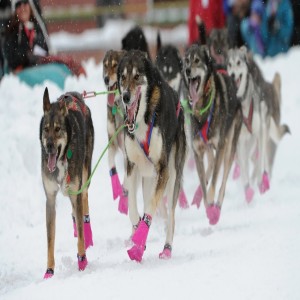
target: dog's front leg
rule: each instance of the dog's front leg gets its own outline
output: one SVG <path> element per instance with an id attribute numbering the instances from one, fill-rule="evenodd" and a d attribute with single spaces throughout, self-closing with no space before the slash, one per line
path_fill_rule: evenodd
<path id="1" fill-rule="evenodd" d="M 58 185 L 53 181 L 49 180 L 43 176 L 43 182 L 46 195 L 47 198 L 46 203 L 46 216 L 47 238 L 48 255 L 47 260 L 47 269 L 43 279 L 51 278 L 54 274 L 55 262 L 54 256 L 55 234 L 56 212 L 55 206 L 56 202 L 56 197 L 58 190 Z"/>

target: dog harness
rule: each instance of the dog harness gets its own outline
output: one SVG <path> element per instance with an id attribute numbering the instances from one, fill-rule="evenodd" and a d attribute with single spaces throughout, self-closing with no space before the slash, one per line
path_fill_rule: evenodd
<path id="1" fill-rule="evenodd" d="M 206 121 L 202 127 L 199 131 L 199 135 L 203 142 L 206 144 L 208 140 L 208 136 L 207 138 L 209 128 L 211 123 L 213 109 L 214 107 L 214 101 L 211 107 L 209 115 Z"/>
<path id="2" fill-rule="evenodd" d="M 246 127 L 251 134 L 252 134 L 252 127 L 253 111 L 253 99 L 252 97 L 250 106 L 248 115 L 247 119 L 243 114 L 243 121 Z"/>
<path id="3" fill-rule="evenodd" d="M 143 142 L 139 142 L 140 145 L 147 158 L 149 159 L 149 150 L 151 139 L 153 129 L 154 125 L 155 119 L 156 114 L 154 112 L 152 118 L 151 122 L 148 127 L 146 134 L 145 140 Z"/>

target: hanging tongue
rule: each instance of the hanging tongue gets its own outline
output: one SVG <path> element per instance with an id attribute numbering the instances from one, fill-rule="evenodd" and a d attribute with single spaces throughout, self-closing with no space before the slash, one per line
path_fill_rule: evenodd
<path id="1" fill-rule="evenodd" d="M 108 94 L 108 105 L 112 107 L 114 105 L 114 101 L 115 97 L 114 93 L 110 93 L 112 94 Z"/>
<path id="2" fill-rule="evenodd" d="M 192 80 L 189 86 L 189 92 L 191 97 L 192 103 L 192 105 L 193 109 L 195 105 L 198 100 L 197 89 L 198 82 L 197 80 L 193 80 L 193 82 Z"/>
<path id="3" fill-rule="evenodd" d="M 47 164 L 50 173 L 52 173 L 56 168 L 56 153 L 54 154 L 49 154 L 48 161 L 48 166 Z"/>
<path id="4" fill-rule="evenodd" d="M 140 96 L 141 91 L 141 87 L 139 86 L 136 92 L 134 101 L 133 102 L 129 108 L 127 105 L 127 119 L 131 125 L 132 124 L 136 121 L 135 120 L 136 111 L 138 104 L 138 103 Z"/>

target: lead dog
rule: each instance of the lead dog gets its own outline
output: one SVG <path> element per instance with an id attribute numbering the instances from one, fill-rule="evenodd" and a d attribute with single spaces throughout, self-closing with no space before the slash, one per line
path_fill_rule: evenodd
<path id="1" fill-rule="evenodd" d="M 125 51 L 118 51 L 111 50 L 107 51 L 103 60 L 103 79 L 108 92 L 110 92 L 107 97 L 107 127 L 108 141 L 112 138 L 117 129 L 124 123 L 124 109 L 119 96 L 113 91 L 117 91 L 117 68 L 122 56 L 125 54 Z M 124 131 L 122 130 L 117 137 L 111 144 L 108 149 L 108 160 L 112 186 L 113 198 L 114 200 L 120 197 L 119 201 L 118 209 L 121 213 L 128 214 L 128 193 L 126 187 L 126 176 L 123 181 L 123 187 L 120 183 L 115 159 L 118 149 L 120 149 L 125 158 L 124 137 Z M 124 166 L 126 171 L 125 159 L 124 157 Z"/>
<path id="2" fill-rule="evenodd" d="M 207 46 L 201 46 L 193 45 L 186 51 L 184 59 L 184 74 L 185 74 L 191 101 L 191 133 L 192 145 L 204 200 L 206 211 L 210 224 L 215 225 L 218 221 L 223 203 L 227 179 L 235 153 L 238 139 L 242 124 L 242 113 L 240 103 L 237 99 L 234 84 L 227 75 L 219 73 L 215 70 Z M 218 197 L 215 203 L 215 189 L 220 170 L 223 164 L 223 175 Z M 204 156 L 206 153 L 208 157 L 208 167 L 206 172 L 204 165 Z M 211 180 L 207 193 L 207 187 L 211 178 Z"/>
<path id="3" fill-rule="evenodd" d="M 142 52 L 133 50 L 128 52 L 121 60 L 118 70 L 118 87 L 125 109 L 127 128 L 125 132 L 125 146 L 127 161 L 127 174 L 129 209 L 129 214 L 134 230 L 131 240 L 133 245 L 128 254 L 131 260 L 141 261 L 144 253 L 147 237 L 152 218 L 166 189 L 168 193 L 168 204 L 169 214 L 167 224 L 167 235 L 163 251 L 159 254 L 159 258 L 170 258 L 171 254 L 175 222 L 175 209 L 181 184 L 186 151 L 186 141 L 184 129 L 184 116 L 177 93 L 164 81 L 159 72 Z M 140 218 L 137 207 L 137 187 L 139 178 L 142 182 L 144 205 L 144 215 Z"/>
<path id="4" fill-rule="evenodd" d="M 47 231 L 48 253 L 47 270 L 44 276 L 45 279 L 52 277 L 54 273 L 55 262 L 54 257 L 56 202 L 56 196 L 60 188 L 64 196 L 69 196 L 72 206 L 73 215 L 76 221 L 74 235 L 78 235 L 77 253 L 79 270 L 84 270 L 88 263 L 86 258 L 85 249 L 93 244 L 90 224 L 87 187 L 79 194 L 73 193 L 80 190 L 87 181 L 91 172 L 91 164 L 94 140 L 94 130 L 90 110 L 85 104 L 82 97 L 79 93 L 73 92 L 63 94 L 55 103 L 50 103 L 47 87 L 44 92 L 43 101 L 43 106 L 44 114 L 41 120 L 40 127 L 40 137 L 42 156 L 42 176 L 43 184 L 47 200 L 46 203 L 46 219 Z"/>

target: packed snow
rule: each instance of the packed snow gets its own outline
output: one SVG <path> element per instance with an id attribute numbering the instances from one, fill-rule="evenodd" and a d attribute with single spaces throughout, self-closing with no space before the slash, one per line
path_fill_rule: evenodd
<path id="1" fill-rule="evenodd" d="M 39 132 L 39 124 L 43 113 L 42 100 L 44 89 L 48 87 L 51 101 L 55 101 L 65 91 L 105 91 L 102 75 L 102 64 L 97 64 L 91 59 L 84 62 L 88 77 L 68 78 L 63 91 L 50 82 L 31 88 L 22 83 L 13 75 L 5 76 L 0 84 L 1 109 L 0 114 L 1 141 L 0 154 L 0 199 L 1 203 L 0 222 L 0 296 L 1 300 L 14 299 L 42 300 L 47 299 L 229 299 L 300 299 L 300 261 L 298 257 L 300 252 L 300 172 L 298 159 L 300 146 L 300 92 L 299 85 L 300 49 L 294 48 L 288 54 L 265 60 L 256 58 L 266 78 L 271 81 L 276 71 L 280 72 L 282 79 L 282 123 L 288 124 L 292 134 L 284 137 L 280 143 L 276 157 L 270 191 L 261 196 L 257 190 L 253 201 L 249 206 L 245 201 L 241 182 L 232 180 L 232 173 L 228 182 L 220 220 L 216 226 L 210 226 L 202 203 L 199 210 L 192 206 L 185 210 L 176 207 L 176 223 L 172 259 L 167 261 L 157 258 L 165 242 L 164 223 L 157 215 L 152 222 L 142 263 L 130 261 L 125 243 L 131 233 L 130 217 L 119 214 L 117 201 L 113 201 L 106 154 L 93 177 L 89 191 L 90 214 L 95 246 L 87 250 L 88 265 L 85 271 L 79 272 L 77 266 L 77 241 L 73 236 L 70 200 L 60 193 L 57 198 L 56 234 L 55 253 L 56 265 L 54 278 L 47 280 L 42 280 L 47 266 L 47 248 L 45 214 L 45 196 L 42 184 Z M 91 109 L 95 129 L 94 166 L 107 143 L 106 122 L 106 96 L 98 96 L 85 101 Z M 198 184 L 196 170 L 185 167 L 184 187 L 190 204 Z M 116 161 L 122 178 L 122 156 L 120 152 Z M 139 209 L 142 214 L 142 200 L 139 196 Z"/>

